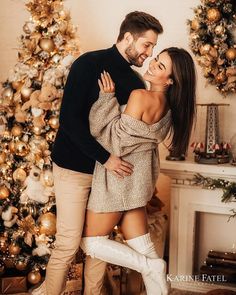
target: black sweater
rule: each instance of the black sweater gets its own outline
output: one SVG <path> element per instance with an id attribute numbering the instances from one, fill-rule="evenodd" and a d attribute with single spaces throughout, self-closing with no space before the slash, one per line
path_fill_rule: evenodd
<path id="1" fill-rule="evenodd" d="M 129 64 L 122 56 L 114 45 L 112 48 L 85 53 L 75 60 L 71 67 L 64 90 L 60 114 L 60 126 L 54 144 L 52 154 L 52 159 L 58 166 L 69 169 L 85 173 L 93 173 L 95 161 L 99 161 L 102 165 L 106 162 L 110 155 L 90 134 L 88 117 L 92 105 L 98 97 L 99 93 L 98 79 L 103 70 L 109 72 L 115 84 L 116 92 L 116 96 L 120 104 L 126 104 L 129 96 L 132 90 L 140 88 L 145 88 L 143 81 L 139 77 L 132 69 Z"/>

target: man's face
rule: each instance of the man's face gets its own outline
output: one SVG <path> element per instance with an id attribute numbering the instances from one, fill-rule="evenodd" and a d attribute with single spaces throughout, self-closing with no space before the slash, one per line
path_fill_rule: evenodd
<path id="1" fill-rule="evenodd" d="M 154 31 L 150 30 L 148 30 L 140 36 L 136 38 L 132 38 L 132 41 L 128 46 L 125 51 L 127 58 L 131 64 L 140 67 L 142 66 L 146 58 L 152 56 L 154 46 L 156 45 L 157 41 L 157 35 Z"/>

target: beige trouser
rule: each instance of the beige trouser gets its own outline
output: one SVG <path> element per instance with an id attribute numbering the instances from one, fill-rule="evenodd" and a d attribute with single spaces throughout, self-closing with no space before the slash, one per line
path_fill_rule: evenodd
<path id="1" fill-rule="evenodd" d="M 53 163 L 54 185 L 55 189 L 57 212 L 57 223 L 56 246 L 53 250 L 47 267 L 45 280 L 46 292 L 47 295 L 61 295 L 65 289 L 66 278 L 71 261 L 72 262 L 80 244 L 84 221 L 85 212 L 87 201 L 91 186 L 92 180 L 92 175 L 78 172 L 62 168 Z M 106 263 L 99 260 L 88 257 L 85 268 L 85 290 L 84 295 L 100 295 L 103 282 L 103 278 L 105 273 Z"/>

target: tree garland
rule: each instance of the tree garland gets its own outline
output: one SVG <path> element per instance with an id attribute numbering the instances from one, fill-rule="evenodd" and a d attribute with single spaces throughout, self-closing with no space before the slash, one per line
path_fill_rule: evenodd
<path id="1" fill-rule="evenodd" d="M 190 45 L 191 49 L 196 56 L 199 64 L 203 69 L 203 73 L 210 84 L 216 85 L 216 87 L 224 96 L 230 93 L 236 93 L 236 45 L 233 34 L 233 30 L 235 30 L 236 22 L 236 0 L 201 0 L 202 5 L 197 6 L 194 10 L 195 16 L 193 20 L 188 20 L 188 23 L 190 31 Z"/>
<path id="2" fill-rule="evenodd" d="M 205 177 L 200 174 L 196 174 L 192 180 L 194 181 L 194 185 L 200 185 L 204 188 L 213 190 L 216 189 L 221 189 L 223 190 L 223 194 L 221 197 L 221 201 L 227 203 L 232 202 L 236 202 L 236 183 L 224 179 L 218 178 L 219 179 L 214 179 L 210 177 Z M 236 217 L 236 210 L 234 209 L 229 210 L 232 211 L 232 215 L 229 217 Z"/>

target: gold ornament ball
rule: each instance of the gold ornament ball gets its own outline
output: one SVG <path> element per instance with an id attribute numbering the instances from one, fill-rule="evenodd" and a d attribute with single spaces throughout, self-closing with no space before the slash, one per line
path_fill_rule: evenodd
<path id="1" fill-rule="evenodd" d="M 23 130 L 22 126 L 18 125 L 15 125 L 11 130 L 11 134 L 16 137 L 18 137 L 22 135 Z"/>
<path id="2" fill-rule="evenodd" d="M 21 249 L 17 244 L 13 242 L 13 244 L 12 242 L 9 246 L 9 254 L 12 255 L 18 255 L 20 253 Z"/>
<path id="3" fill-rule="evenodd" d="M 217 25 L 215 28 L 215 32 L 218 36 L 219 35 L 223 34 L 225 29 L 224 28 L 222 25 Z"/>
<path id="4" fill-rule="evenodd" d="M 29 273 L 28 274 L 27 278 L 30 283 L 34 285 L 39 283 L 41 280 L 41 275 L 39 271 L 32 271 Z"/>
<path id="5" fill-rule="evenodd" d="M 0 200 L 3 200 L 8 198 L 10 194 L 10 192 L 8 188 L 4 185 L 3 184 L 0 188 Z"/>
<path id="6" fill-rule="evenodd" d="M 207 18 L 209 21 L 215 23 L 213 22 L 218 22 L 221 18 L 221 14 L 219 10 L 216 8 L 210 8 L 207 12 Z"/>
<path id="7" fill-rule="evenodd" d="M 33 91 L 33 89 L 25 86 L 23 86 L 20 91 L 21 92 L 21 96 L 24 102 L 30 99 L 30 96 Z"/>
<path id="8" fill-rule="evenodd" d="M 211 49 L 211 45 L 209 44 L 205 44 L 200 47 L 200 51 L 201 55 L 207 54 L 210 50 Z"/>
<path id="9" fill-rule="evenodd" d="M 54 142 L 56 136 L 56 132 L 52 130 L 48 132 L 47 132 L 46 136 L 46 140 L 49 142 Z"/>
<path id="10" fill-rule="evenodd" d="M 13 81 L 12 84 L 13 89 L 18 90 L 22 87 L 23 83 L 24 82 L 18 81 Z"/>
<path id="11" fill-rule="evenodd" d="M 25 156 L 29 153 L 29 149 L 28 145 L 25 142 L 19 141 L 15 143 L 15 154 L 18 156 L 24 157 Z"/>
<path id="12" fill-rule="evenodd" d="M 20 271 L 26 270 L 27 268 L 27 262 L 23 261 L 19 260 L 21 261 L 17 261 L 15 265 L 16 269 Z"/>
<path id="13" fill-rule="evenodd" d="M 10 100 L 13 98 L 13 93 L 14 95 L 13 89 L 11 87 L 7 87 L 3 90 L 2 95 L 3 99 Z"/>
<path id="14" fill-rule="evenodd" d="M 42 38 L 40 41 L 39 45 L 41 49 L 43 49 L 45 51 L 50 53 L 51 52 L 54 50 L 55 46 L 54 42 L 49 38 Z"/>
<path id="15" fill-rule="evenodd" d="M 53 178 L 53 174 L 51 170 L 47 169 L 48 170 L 44 170 L 41 175 L 40 177 L 41 181 L 42 182 L 44 186 L 52 187 L 54 183 Z"/>
<path id="16" fill-rule="evenodd" d="M 4 152 L 0 152 L 0 165 L 4 163 L 5 163 L 6 159 L 6 153 Z"/>
<path id="17" fill-rule="evenodd" d="M 54 116 L 52 116 L 49 120 L 49 124 L 51 128 L 56 129 L 60 128 L 59 127 L 59 118 Z"/>
<path id="18" fill-rule="evenodd" d="M 236 59 L 236 48 L 229 48 L 226 52 L 226 57 L 228 60 L 232 60 Z"/>
<path id="19" fill-rule="evenodd" d="M 40 234 L 51 235 L 55 235 L 56 231 L 56 218 L 55 214 L 51 213 L 52 212 L 47 212 L 39 217 L 40 227 Z"/>
<path id="20" fill-rule="evenodd" d="M 7 241 L 7 237 L 1 236 L 0 237 L 0 252 L 6 253 L 5 252 L 7 251 L 8 245 Z"/>
<path id="21" fill-rule="evenodd" d="M 191 22 L 191 28 L 194 30 L 198 30 L 200 27 L 199 21 L 197 19 L 193 19 Z"/>
<path id="22" fill-rule="evenodd" d="M 17 168 L 13 173 L 13 179 L 16 181 L 24 182 L 26 178 L 27 175 L 24 169 L 20 168 Z"/>

